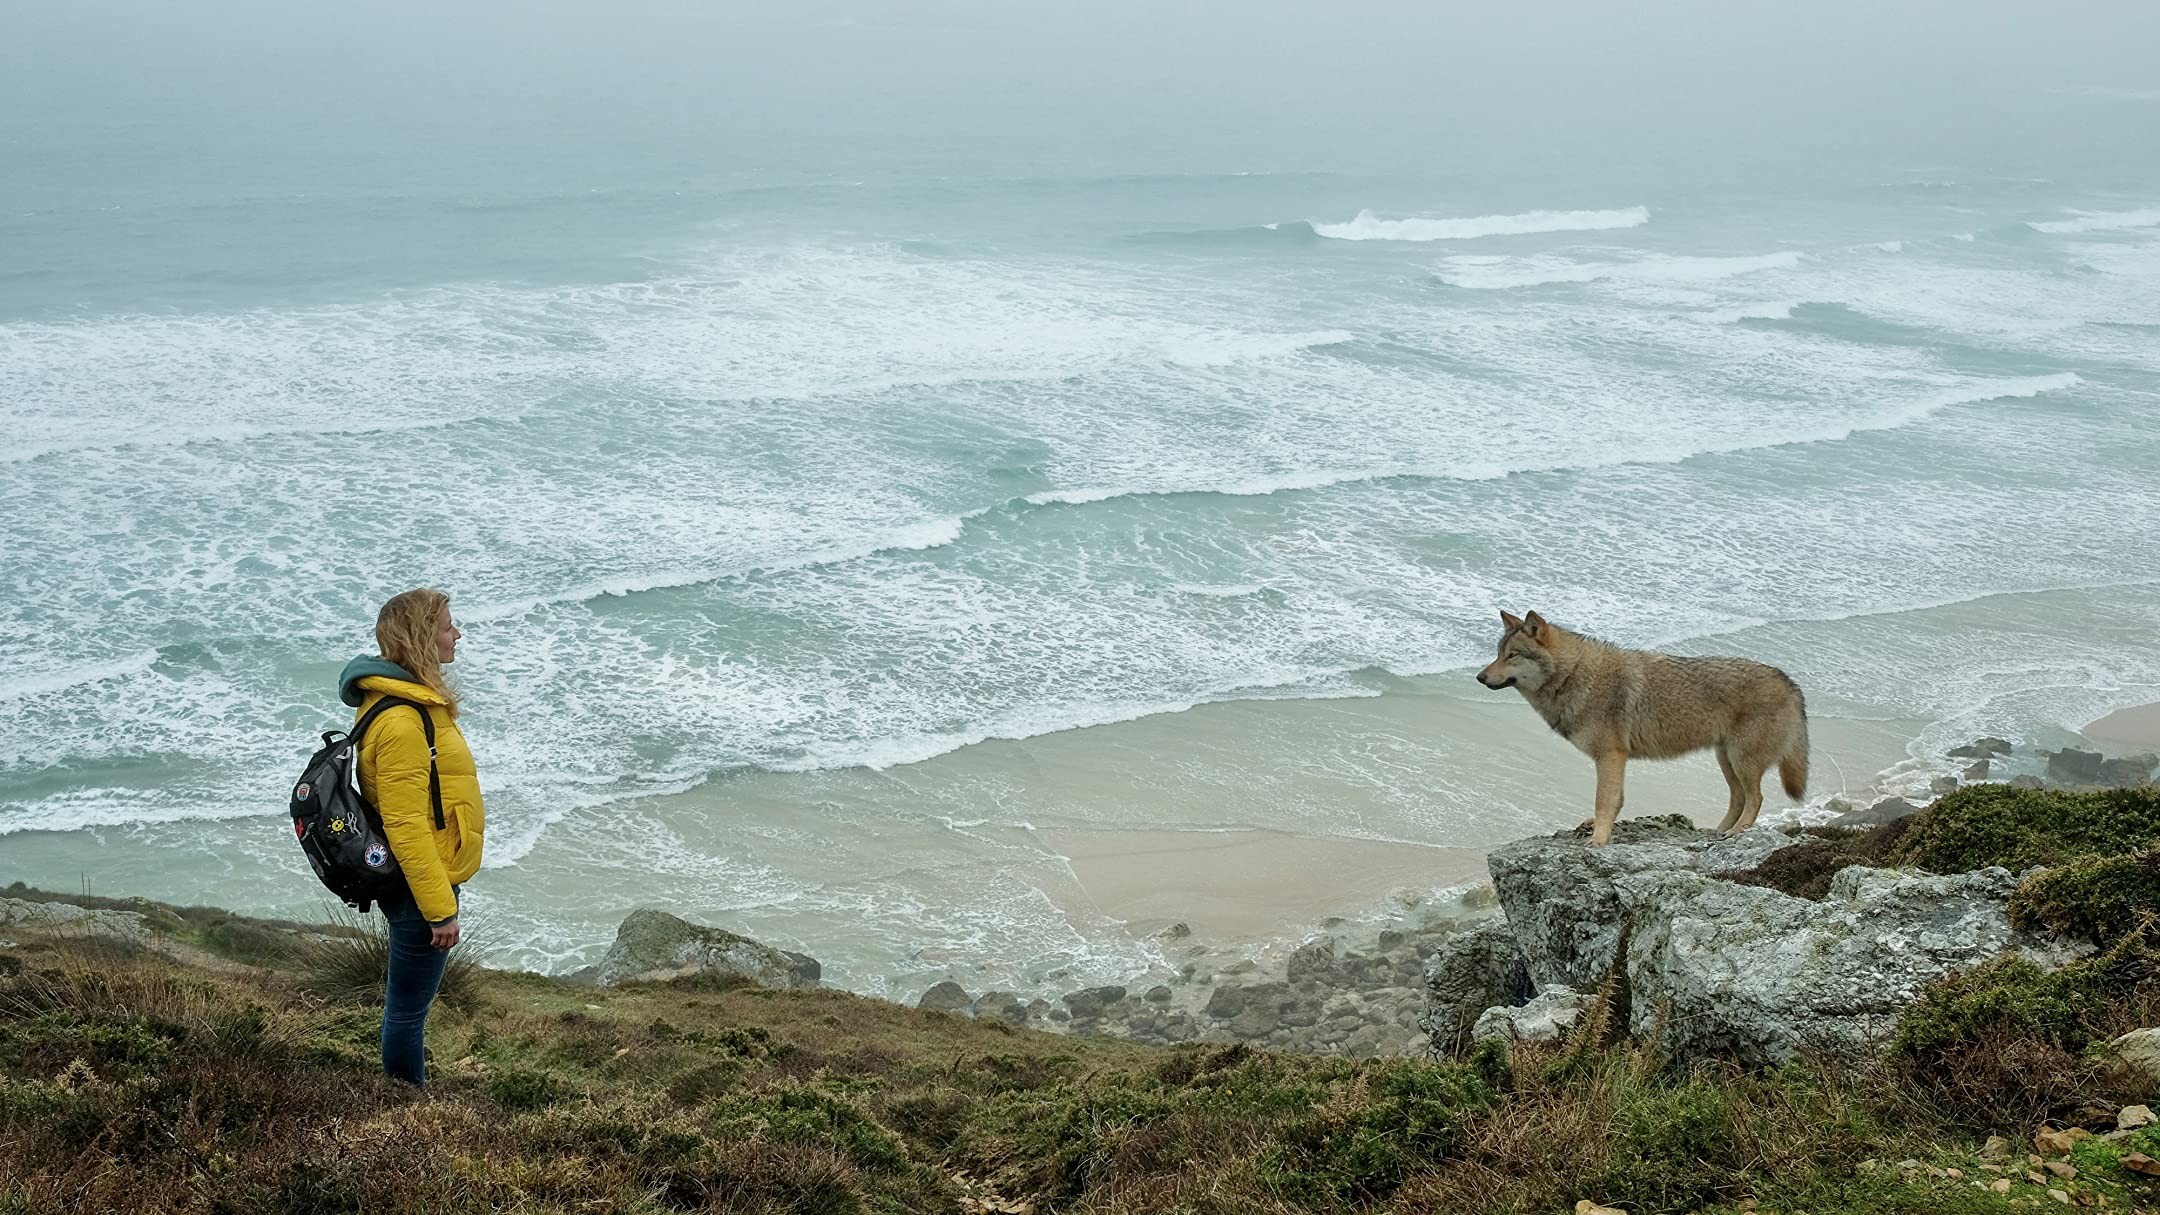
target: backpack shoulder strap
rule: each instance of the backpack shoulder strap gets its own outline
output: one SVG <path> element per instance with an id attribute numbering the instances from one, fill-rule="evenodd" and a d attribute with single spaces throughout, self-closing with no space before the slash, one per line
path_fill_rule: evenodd
<path id="1" fill-rule="evenodd" d="M 418 714 L 428 748 L 429 764 L 429 789 L 435 830 L 444 830 L 446 825 L 437 760 L 435 729 L 431 715 L 424 706 L 410 700 L 386 695 L 367 711 L 355 725 L 349 736 L 355 741 L 355 760 L 357 768 L 357 742 L 377 717 L 388 708 L 403 707 L 411 708 Z"/>

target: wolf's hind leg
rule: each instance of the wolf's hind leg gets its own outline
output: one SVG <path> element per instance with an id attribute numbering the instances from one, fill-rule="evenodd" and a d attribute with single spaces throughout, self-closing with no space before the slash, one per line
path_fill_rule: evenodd
<path id="1" fill-rule="evenodd" d="M 1747 830 L 1755 826 L 1763 800 L 1760 784 L 1762 772 L 1758 771 L 1755 777 L 1755 784 L 1748 792 L 1743 813 L 1734 833 Z"/>
<path id="2" fill-rule="evenodd" d="M 1778 739 L 1765 723 L 1759 723 L 1729 745 L 1731 767 L 1736 778 L 1734 794 L 1738 801 L 1738 813 L 1727 830 L 1727 834 L 1736 834 L 1754 827 L 1763 801 L 1762 779 L 1777 760 L 1781 747 Z"/>
<path id="3" fill-rule="evenodd" d="M 1734 831 L 1744 810 L 1745 803 L 1744 788 L 1731 760 L 1728 755 L 1725 744 L 1721 743 L 1715 747 L 1715 754 L 1721 772 L 1728 785 L 1729 797 L 1727 813 L 1716 830 L 1726 834 Z"/>

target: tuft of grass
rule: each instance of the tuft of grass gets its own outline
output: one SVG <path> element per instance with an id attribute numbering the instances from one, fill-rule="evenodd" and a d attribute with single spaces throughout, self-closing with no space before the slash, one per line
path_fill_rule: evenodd
<path id="1" fill-rule="evenodd" d="M 378 917 L 359 917 L 340 909 L 332 912 L 334 926 L 345 931 L 339 933 L 288 937 L 283 951 L 272 960 L 300 973 L 302 987 L 333 1002 L 379 1006 L 384 1000 L 390 945 L 387 924 Z M 436 999 L 441 1006 L 470 1008 L 481 1001 L 487 970 L 475 961 L 472 950 L 451 949 Z"/>
<path id="2" fill-rule="evenodd" d="M 497 1072 L 488 1077 L 484 1087 L 488 1097 L 497 1104 L 512 1110 L 538 1109 L 556 1103 L 566 1095 L 568 1089 L 558 1078 L 548 1073 L 520 1068 L 513 1068 Z"/>
<path id="3" fill-rule="evenodd" d="M 1633 1210 L 1693 1210 L 1715 1200 L 1745 1162 L 1729 1091 L 1701 1076 L 1689 1076 L 1671 1084 L 1633 1084 L 1623 1087 L 1616 1109 L 1615 1138 L 1608 1166 L 1595 1187 L 1603 1201 Z"/>

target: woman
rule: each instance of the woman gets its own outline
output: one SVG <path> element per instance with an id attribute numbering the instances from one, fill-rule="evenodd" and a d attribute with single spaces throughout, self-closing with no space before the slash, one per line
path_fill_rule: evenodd
<path id="1" fill-rule="evenodd" d="M 383 832 L 402 871 L 408 889 L 378 902 L 388 922 L 389 949 L 381 1050 L 386 1075 L 416 1085 L 424 1085 L 424 1022 L 445 970 L 448 951 L 460 941 L 458 887 L 479 868 L 485 819 L 473 757 L 458 727 L 459 702 L 442 669 L 453 662 L 460 633 L 452 619 L 446 594 L 424 588 L 401 593 L 382 606 L 375 626 L 380 655 L 355 657 L 340 676 L 341 700 L 356 709 L 356 719 L 386 695 L 422 705 L 432 723 L 442 817 L 438 827 L 430 791 L 430 748 L 419 710 L 392 706 L 371 724 L 361 742 L 357 760 L 363 796 L 380 812 Z"/>

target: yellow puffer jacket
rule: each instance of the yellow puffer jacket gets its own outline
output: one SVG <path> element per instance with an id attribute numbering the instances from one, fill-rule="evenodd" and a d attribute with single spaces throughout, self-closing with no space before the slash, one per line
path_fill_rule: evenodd
<path id="1" fill-rule="evenodd" d="M 372 722 L 359 748 L 359 772 L 363 795 L 379 810 L 384 833 L 424 918 L 435 924 L 457 915 L 457 897 L 452 887 L 469 880 L 481 865 L 485 815 L 474 758 L 443 697 L 421 683 L 369 673 L 344 682 L 345 700 L 357 703 L 356 721 L 386 695 L 424 705 L 435 727 L 436 766 L 442 796 L 444 825 L 437 831 L 429 792 L 428 745 L 417 711 L 394 706 Z"/>

